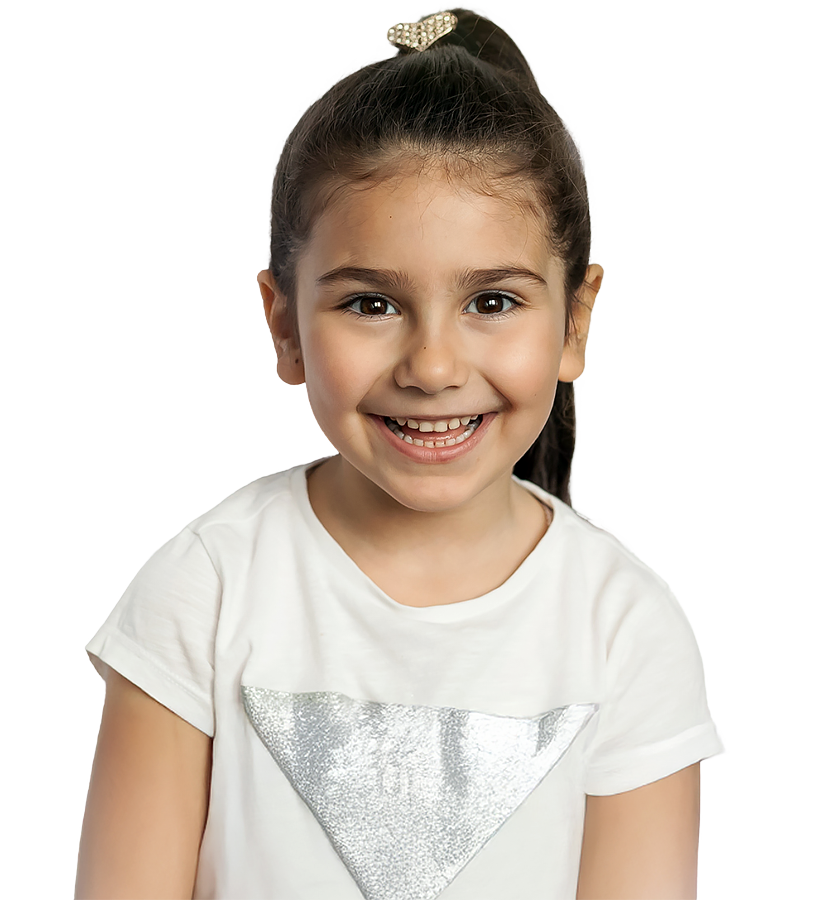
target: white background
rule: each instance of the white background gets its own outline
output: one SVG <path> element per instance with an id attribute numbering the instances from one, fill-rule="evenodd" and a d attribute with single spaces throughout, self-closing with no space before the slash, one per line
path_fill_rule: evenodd
<path id="1" fill-rule="evenodd" d="M 618 537 L 672 585 L 689 617 L 704 655 L 709 702 L 727 752 L 703 764 L 702 898 L 824 897 L 832 889 L 830 808 L 833 802 L 833 550 L 833 174 L 831 32 L 823 2 L 495 2 L 476 7 L 508 30 L 526 54 L 544 92 L 573 131 L 586 162 L 593 221 L 593 259 L 607 270 L 593 320 L 587 370 L 577 387 L 579 435 L 573 492 L 577 509 Z M 248 481 L 331 451 L 307 410 L 304 390 L 279 384 L 254 276 L 267 265 L 271 176 L 286 135 L 305 108 L 340 77 L 390 53 L 387 27 L 435 11 L 404 2 L 304 3 L 81 0 L 5 5 L 2 39 L 2 357 L 4 393 L 3 550 L 4 819 L 14 835 L 2 878 L 6 897 L 69 897 L 103 688 L 83 649 L 144 560 L 182 526 Z"/>

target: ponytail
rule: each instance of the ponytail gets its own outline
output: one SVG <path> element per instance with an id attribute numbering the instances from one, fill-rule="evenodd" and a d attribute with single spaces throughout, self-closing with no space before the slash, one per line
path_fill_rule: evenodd
<path id="1" fill-rule="evenodd" d="M 443 37 L 440 42 L 446 45 L 461 47 L 470 55 L 521 81 L 529 89 L 540 93 L 534 76 L 524 56 L 516 44 L 505 31 L 488 19 L 465 9 L 454 9 L 450 11 L 457 17 L 457 25 L 451 33 Z M 413 52 L 403 49 L 399 51 L 401 55 Z"/>

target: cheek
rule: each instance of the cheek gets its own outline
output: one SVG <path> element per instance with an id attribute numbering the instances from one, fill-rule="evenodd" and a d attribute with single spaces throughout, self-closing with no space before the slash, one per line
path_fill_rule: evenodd
<path id="1" fill-rule="evenodd" d="M 379 365 L 375 357 L 374 346 L 367 341 L 347 339 L 344 331 L 336 328 L 321 327 L 309 329 L 303 342 L 306 381 L 313 411 L 318 418 L 322 412 L 337 416 L 340 412 L 352 412 L 370 389 L 379 373 Z"/>
<path id="2" fill-rule="evenodd" d="M 492 372 L 497 385 L 519 408 L 547 406 L 550 410 L 557 384 L 560 364 L 563 336 L 563 328 L 550 321 L 541 323 L 541 327 L 521 329 L 519 334 L 513 335 L 506 334 L 497 352 L 485 360 L 488 370 Z"/>

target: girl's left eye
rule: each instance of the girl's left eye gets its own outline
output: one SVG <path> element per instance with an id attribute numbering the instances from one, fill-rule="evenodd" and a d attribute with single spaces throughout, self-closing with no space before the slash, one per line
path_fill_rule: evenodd
<path id="1" fill-rule="evenodd" d="M 471 301 L 466 308 L 465 312 L 474 312 L 483 316 L 494 315 L 498 313 L 505 313 L 520 305 L 512 296 L 503 292 L 495 291 L 490 291 L 480 294 Z"/>
<path id="2" fill-rule="evenodd" d="M 384 297 L 379 295 L 362 295 L 353 299 L 346 303 L 344 308 L 349 309 L 361 315 L 370 317 L 397 314 L 398 310 L 394 307 L 392 303 Z"/>

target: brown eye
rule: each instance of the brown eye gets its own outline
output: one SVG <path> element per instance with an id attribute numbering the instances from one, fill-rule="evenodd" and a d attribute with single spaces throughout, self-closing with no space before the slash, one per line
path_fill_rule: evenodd
<path id="1" fill-rule="evenodd" d="M 475 297 L 468 306 L 466 310 L 475 312 L 481 315 L 489 315 L 506 312 L 518 304 L 507 294 L 500 292 L 487 292 Z"/>
<path id="2" fill-rule="evenodd" d="M 365 295 L 356 298 L 347 305 L 347 308 L 351 309 L 363 316 L 380 316 L 392 314 L 398 312 L 395 308 L 386 298 L 375 295 Z"/>

